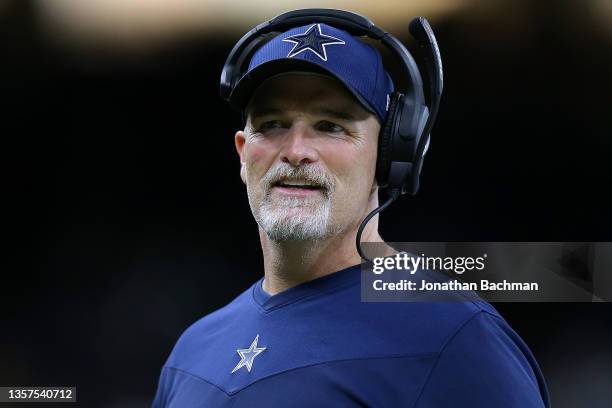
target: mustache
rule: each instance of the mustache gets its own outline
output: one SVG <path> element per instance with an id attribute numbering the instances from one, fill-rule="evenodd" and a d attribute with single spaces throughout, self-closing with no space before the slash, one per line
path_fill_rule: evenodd
<path id="1" fill-rule="evenodd" d="M 333 178 L 329 174 L 319 167 L 311 165 L 304 165 L 296 167 L 288 163 L 280 162 L 270 168 L 262 179 L 262 185 L 267 195 L 271 188 L 277 183 L 283 181 L 303 181 L 323 188 L 324 192 L 328 195 L 333 192 L 335 186 Z"/>

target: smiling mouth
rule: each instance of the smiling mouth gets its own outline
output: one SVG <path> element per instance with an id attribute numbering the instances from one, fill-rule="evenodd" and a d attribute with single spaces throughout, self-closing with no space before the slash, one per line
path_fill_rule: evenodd
<path id="1" fill-rule="evenodd" d="M 273 184 L 271 190 L 280 195 L 283 196 L 293 197 L 305 199 L 320 196 L 327 197 L 327 189 L 321 185 L 313 182 L 300 180 L 282 180 Z"/>
<path id="2" fill-rule="evenodd" d="M 273 187 L 278 187 L 286 189 L 306 190 L 322 190 L 326 189 L 322 186 L 311 182 L 295 180 L 293 181 L 279 181 L 273 184 Z"/>

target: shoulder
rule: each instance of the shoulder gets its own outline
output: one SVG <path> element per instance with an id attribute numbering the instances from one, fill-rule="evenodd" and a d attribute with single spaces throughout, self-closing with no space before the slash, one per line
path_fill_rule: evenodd
<path id="1" fill-rule="evenodd" d="M 381 321 L 379 330 L 399 330 L 403 335 L 401 339 L 402 348 L 418 352 L 429 352 L 433 359 L 430 371 L 423 386 L 418 406 L 509 406 L 539 407 L 548 406 L 547 390 L 541 371 L 533 354 L 525 343 L 491 304 L 476 296 L 473 292 L 451 291 L 443 297 L 447 301 L 425 301 L 415 300 L 403 302 L 383 303 L 380 307 Z M 439 276 L 422 270 L 425 279 L 439 280 Z M 449 394 L 454 397 L 452 404 L 448 398 Z"/>
<path id="2" fill-rule="evenodd" d="M 487 308 L 483 308 L 460 326 L 447 340 L 441 349 L 422 390 L 418 406 L 457 406 L 535 407 L 541 408 L 549 405 L 547 388 L 541 371 L 535 358 L 527 346 L 498 313 L 490 313 Z M 449 404 L 446 395 L 453 395 L 453 404 Z"/>
<path id="3" fill-rule="evenodd" d="M 379 330 L 388 334 L 387 338 L 395 338 L 393 346 L 403 354 L 429 354 L 432 359 L 432 364 L 423 386 L 417 407 L 426 406 L 449 407 L 455 406 L 540 407 L 549 406 L 547 388 L 540 368 L 531 350 L 492 305 L 483 300 L 471 298 L 446 302 L 403 302 L 383 304 L 380 310 L 385 317 L 379 320 Z M 454 398 L 449 400 L 449 394 Z"/>
<path id="4" fill-rule="evenodd" d="M 353 310 L 353 319 L 361 321 L 360 326 L 368 326 L 378 333 L 385 333 L 385 340 L 384 348 L 400 354 L 439 353 L 453 336 L 468 325 L 466 330 L 470 330 L 469 322 L 473 319 L 478 319 L 484 315 L 489 316 L 492 329 L 494 320 L 506 325 L 504 320 L 493 306 L 480 298 L 472 297 L 464 297 L 458 294 L 452 300 L 442 301 L 412 300 L 388 302 L 365 302 L 357 301 L 349 307 Z"/>

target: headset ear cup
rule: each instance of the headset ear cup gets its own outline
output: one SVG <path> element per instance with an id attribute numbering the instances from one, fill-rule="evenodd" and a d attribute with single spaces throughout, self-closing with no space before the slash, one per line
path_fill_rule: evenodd
<path id="1" fill-rule="evenodd" d="M 390 151 L 393 131 L 396 126 L 397 118 L 399 109 L 398 106 L 401 98 L 403 98 L 403 94 L 398 92 L 393 92 L 390 97 L 388 113 L 385 121 L 382 125 L 379 135 L 376 171 L 376 179 L 379 187 L 386 187 L 388 183 L 389 170 L 390 164 Z"/>

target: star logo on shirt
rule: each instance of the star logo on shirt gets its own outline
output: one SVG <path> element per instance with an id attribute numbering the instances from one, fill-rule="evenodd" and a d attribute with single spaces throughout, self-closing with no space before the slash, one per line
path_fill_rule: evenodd
<path id="1" fill-rule="evenodd" d="M 261 353 L 266 350 L 266 347 L 257 347 L 258 343 L 259 335 L 258 333 L 256 337 L 253 341 L 248 349 L 237 349 L 237 353 L 240 355 L 241 359 L 239 363 L 234 368 L 231 373 L 238 371 L 241 367 L 246 366 L 248 372 L 250 372 L 252 368 L 254 359 Z"/>
<path id="2" fill-rule="evenodd" d="M 282 40 L 284 42 L 290 42 L 295 44 L 287 56 L 287 58 L 291 58 L 300 53 L 309 50 L 312 52 L 324 61 L 327 61 L 326 46 L 335 44 L 346 45 L 344 40 L 328 35 L 322 33 L 320 24 L 313 24 L 304 33 L 290 36 Z"/>

